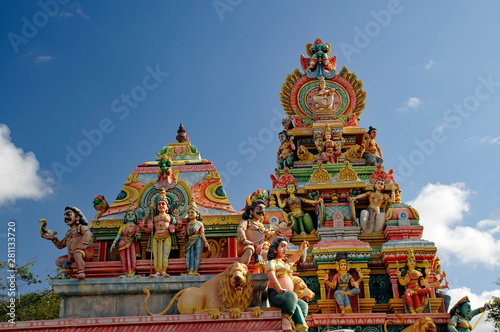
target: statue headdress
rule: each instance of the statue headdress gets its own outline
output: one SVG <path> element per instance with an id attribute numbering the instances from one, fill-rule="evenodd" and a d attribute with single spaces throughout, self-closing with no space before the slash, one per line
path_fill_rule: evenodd
<path id="1" fill-rule="evenodd" d="M 414 254 L 413 250 L 411 247 L 408 251 L 408 252 L 407 260 L 414 259 L 412 260 L 416 260 Z"/>
<path id="2" fill-rule="evenodd" d="M 465 296 L 459 300 L 452 308 L 450 311 L 450 315 L 453 316 L 459 312 L 459 310 L 464 303 L 466 302 L 470 302 L 470 301 L 468 297 L 469 296 Z"/>
<path id="3" fill-rule="evenodd" d="M 135 212 L 134 206 L 133 202 L 129 202 L 127 205 L 127 209 L 126 212 L 132 211 Z"/>
<path id="4" fill-rule="evenodd" d="M 324 128 L 323 131 L 323 138 L 324 136 L 327 132 L 330 132 L 331 135 L 331 128 L 328 123 L 327 123 Z"/>
<path id="5" fill-rule="evenodd" d="M 198 211 L 198 209 L 194 198 L 191 198 L 188 208 L 188 210 L 190 209 L 194 209 L 197 213 Z"/>
<path id="6" fill-rule="evenodd" d="M 159 201 L 163 201 L 167 202 L 167 206 L 169 202 L 169 201 L 167 197 L 166 192 L 164 188 L 163 187 L 160 193 L 158 199 L 158 203 Z"/>

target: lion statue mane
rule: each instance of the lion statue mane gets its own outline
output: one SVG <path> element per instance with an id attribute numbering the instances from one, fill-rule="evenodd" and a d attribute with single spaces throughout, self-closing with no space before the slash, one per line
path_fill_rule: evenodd
<path id="1" fill-rule="evenodd" d="M 143 292 L 147 295 L 144 301 L 144 309 L 148 315 L 164 315 L 172 306 L 174 301 L 178 301 L 177 307 L 180 314 L 188 314 L 209 313 L 212 319 L 218 319 L 222 312 L 226 311 L 230 312 L 233 318 L 239 318 L 241 313 L 250 309 L 257 318 L 264 313 L 260 307 L 256 307 L 250 308 L 254 290 L 253 281 L 246 265 L 236 262 L 227 267 L 223 272 L 213 277 L 207 281 L 200 287 L 192 287 L 181 290 L 173 297 L 166 309 L 158 314 L 151 313 L 146 304 L 151 292 L 144 286 Z"/>
<path id="2" fill-rule="evenodd" d="M 436 326 L 432 318 L 427 317 L 423 317 L 418 319 L 411 325 L 400 331 L 402 332 L 437 332 Z M 384 332 L 388 332 L 387 327 L 387 323 L 391 323 L 393 324 L 400 325 L 404 322 L 404 318 L 400 314 L 396 313 L 400 321 L 387 320 L 384 324 Z"/>
<path id="3" fill-rule="evenodd" d="M 304 145 L 300 145 L 298 148 L 297 152 L 297 156 L 299 160 L 299 162 L 303 163 L 310 162 L 316 162 L 317 158 L 317 155 L 312 154 Z"/>

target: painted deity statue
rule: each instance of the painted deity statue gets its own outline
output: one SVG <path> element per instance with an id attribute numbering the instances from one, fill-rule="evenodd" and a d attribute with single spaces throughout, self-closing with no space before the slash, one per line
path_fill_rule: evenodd
<path id="1" fill-rule="evenodd" d="M 140 256 L 139 240 L 141 239 L 141 234 L 134 209 L 133 203 L 129 203 L 129 206 L 126 212 L 123 225 L 119 228 L 118 233 L 110 249 L 113 250 L 118 244 L 118 249 L 124 272 L 126 277 L 132 277 L 135 275 L 137 263 L 135 258 Z"/>
<path id="2" fill-rule="evenodd" d="M 421 313 L 428 305 L 431 289 L 427 282 L 428 277 L 430 272 L 428 268 L 426 270 L 426 277 L 424 277 L 422 273 L 416 269 L 416 260 L 412 249 L 410 248 L 408 252 L 408 256 L 406 264 L 406 274 L 404 277 L 398 267 L 396 273 L 400 284 L 405 287 L 404 298 L 405 301 L 411 314 Z"/>
<path id="3" fill-rule="evenodd" d="M 293 168 L 294 156 L 294 152 L 296 148 L 293 142 L 293 136 L 289 137 L 286 131 L 281 131 L 279 134 L 279 139 L 281 143 L 277 153 L 277 163 L 278 169 L 283 169 L 286 167 Z"/>
<path id="4" fill-rule="evenodd" d="M 71 265 L 74 261 L 76 267 L 77 273 L 74 277 L 77 279 L 85 279 L 85 261 L 91 261 L 93 257 L 94 253 L 92 246 L 92 234 L 87 221 L 84 215 L 77 207 L 67 206 L 64 212 L 64 220 L 69 229 L 62 240 L 58 240 L 52 232 L 52 234 L 46 233 L 40 235 L 46 239 L 51 240 L 58 249 L 67 248 L 69 254 L 59 257 L 56 261 L 56 265 L 62 268 L 62 272 L 67 273 L 71 270 Z"/>
<path id="5" fill-rule="evenodd" d="M 271 244 L 267 255 L 268 259 L 266 267 L 266 271 L 269 281 L 268 291 L 269 301 L 271 306 L 281 308 L 282 314 L 282 331 L 289 331 L 293 330 L 300 331 L 307 331 L 308 327 L 305 320 L 308 312 L 308 304 L 303 300 L 299 299 L 297 295 L 294 291 L 294 286 L 292 278 L 292 267 L 299 259 L 310 244 L 306 241 L 301 244 L 300 249 L 287 260 L 285 259 L 288 243 L 287 237 L 277 237 Z"/>
<path id="6" fill-rule="evenodd" d="M 327 124 L 323 131 L 323 139 L 321 144 L 318 139 L 315 140 L 315 144 L 319 152 L 321 152 L 321 157 L 324 162 L 329 163 L 337 163 L 337 159 L 341 154 L 341 150 L 337 143 L 332 140 L 332 134 L 330 126 Z"/>
<path id="7" fill-rule="evenodd" d="M 186 264 L 188 275 L 199 276 L 198 272 L 200 261 L 204 246 L 210 251 L 210 246 L 205 236 L 204 226 L 202 222 L 202 219 L 194 199 L 192 199 L 188 208 L 187 213 L 188 224 L 186 228 L 184 236 L 186 239 L 185 251 L 186 257 Z"/>
<path id="8" fill-rule="evenodd" d="M 361 157 L 366 160 L 366 166 L 376 166 L 378 163 L 383 164 L 383 157 L 382 152 L 379 146 L 375 141 L 375 139 L 377 136 L 377 129 L 370 126 L 367 132 L 368 136 L 365 141 L 365 151 Z"/>
<path id="9" fill-rule="evenodd" d="M 491 308 L 490 304 L 485 304 L 484 306 L 474 310 L 471 310 L 471 305 L 467 295 L 457 302 L 454 306 L 450 311 L 451 318 L 448 324 L 448 331 L 453 332 L 469 332 L 473 330 L 473 328 L 470 323 L 471 319 L 475 316 Z"/>
<path id="10" fill-rule="evenodd" d="M 361 211 L 360 218 L 360 225 L 364 233 L 370 233 L 379 232 L 383 230 L 385 224 L 386 218 L 385 212 L 380 212 L 380 207 L 387 202 L 394 203 L 395 201 L 395 185 L 391 184 L 391 195 L 385 194 L 383 191 L 385 184 L 384 180 L 378 178 L 374 185 L 374 191 L 367 192 L 354 197 L 348 197 L 348 200 L 355 203 L 361 199 L 368 198 L 369 204 L 368 209 Z"/>
<path id="11" fill-rule="evenodd" d="M 242 215 L 242 221 L 237 228 L 238 240 L 237 246 L 238 254 L 241 258 L 241 263 L 247 265 L 251 262 L 252 255 L 255 259 L 254 264 L 255 267 L 263 267 L 265 263 L 262 256 L 263 247 L 266 242 L 271 241 L 278 236 L 277 232 L 270 229 L 266 229 L 263 223 L 262 223 L 265 210 L 265 203 L 261 200 L 254 200 L 252 204 L 246 207 Z"/>
<path id="12" fill-rule="evenodd" d="M 363 276 L 359 268 L 357 271 L 359 276 L 358 280 L 355 280 L 352 275 L 348 273 L 350 265 L 347 252 L 338 252 L 336 256 L 335 268 L 338 272 L 333 276 L 332 281 L 329 281 L 329 274 L 327 273 L 324 277 L 326 286 L 330 289 L 335 289 L 334 296 L 342 314 L 353 312 L 351 302 L 351 297 L 359 296 L 360 291 L 359 284 L 362 280 Z"/>
<path id="13" fill-rule="evenodd" d="M 434 264 L 434 268 L 432 274 L 434 278 L 435 282 L 434 286 L 436 298 L 442 298 L 444 302 L 445 310 L 448 311 L 450 304 L 451 296 L 445 294 L 444 289 L 449 289 L 448 282 L 446 279 L 446 272 L 441 270 L 441 264 L 439 258 L 440 257 L 436 257 Z M 445 282 L 443 286 L 443 281 Z"/>
<path id="14" fill-rule="evenodd" d="M 148 220 L 147 225 L 145 224 L 145 220 L 141 220 L 140 225 L 140 230 L 146 233 L 151 233 L 150 236 L 148 246 L 152 253 L 155 272 L 149 276 L 151 277 L 161 276 L 168 277 L 171 276 L 166 272 L 168 267 L 168 261 L 171 249 L 177 247 L 177 239 L 175 233 L 175 226 L 178 224 L 176 218 L 168 214 L 168 203 L 165 190 L 161 190 L 157 203 L 157 208 L 158 214 L 154 216 L 153 221 Z M 154 204 L 150 207 L 154 209 Z"/>
<path id="15" fill-rule="evenodd" d="M 314 105 L 315 110 L 319 111 L 328 110 L 333 110 L 334 98 L 335 93 L 335 89 L 332 89 L 326 86 L 326 82 L 324 77 L 321 77 L 319 81 L 319 91 L 315 92 L 313 97 Z"/>
<path id="16" fill-rule="evenodd" d="M 321 197 L 317 200 L 311 200 L 296 196 L 297 190 L 295 183 L 289 182 L 286 187 L 286 189 L 288 196 L 285 200 L 281 200 L 279 195 L 276 195 L 278 206 L 283 209 L 288 205 L 291 211 L 293 223 L 292 230 L 297 234 L 304 235 L 308 234 L 315 233 L 315 227 L 312 219 L 310 215 L 302 210 L 302 203 L 319 204 L 323 201 Z"/>

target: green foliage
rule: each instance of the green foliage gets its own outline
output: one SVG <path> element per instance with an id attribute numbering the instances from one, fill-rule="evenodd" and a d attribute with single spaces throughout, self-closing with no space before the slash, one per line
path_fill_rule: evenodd
<path id="1" fill-rule="evenodd" d="M 491 321 L 495 324 L 494 325 L 497 330 L 500 330 L 500 298 L 498 297 L 493 297 L 493 299 L 491 303 L 491 308 L 488 313 L 488 317 L 487 321 Z M 496 280 L 496 284 L 500 286 L 500 279 Z"/>
<path id="2" fill-rule="evenodd" d="M 43 283 L 43 280 L 32 272 L 32 268 L 37 260 L 31 259 L 21 266 L 8 262 L 0 263 L 0 321 L 4 322 L 11 321 L 45 320 L 57 319 L 59 314 L 60 300 L 58 296 L 54 293 L 52 287 L 50 286 L 42 290 L 22 294 L 20 290 L 24 287 L 29 285 Z M 50 281 L 63 278 L 59 273 L 57 276 L 47 276 L 46 280 Z"/>

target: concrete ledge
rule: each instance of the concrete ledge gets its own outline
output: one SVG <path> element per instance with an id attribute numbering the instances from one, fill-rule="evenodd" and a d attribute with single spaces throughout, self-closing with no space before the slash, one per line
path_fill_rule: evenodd
<path id="1" fill-rule="evenodd" d="M 146 277 L 120 278 L 86 279 L 82 280 L 70 279 L 54 281 L 54 292 L 61 297 L 60 319 L 77 318 L 113 317 L 143 316 L 147 314 L 142 306 L 146 296 L 142 291 L 144 287 L 150 289 L 151 295 L 148 301 L 148 308 L 154 313 L 158 313 L 165 309 L 175 294 L 184 288 L 193 287 L 199 287 L 213 276 L 176 276 L 168 278 L 161 277 L 151 278 Z M 252 274 L 255 292 L 252 306 L 264 307 L 265 303 L 264 291 L 267 287 L 268 281 L 267 274 Z M 166 315 L 178 314 L 175 303 Z"/>

